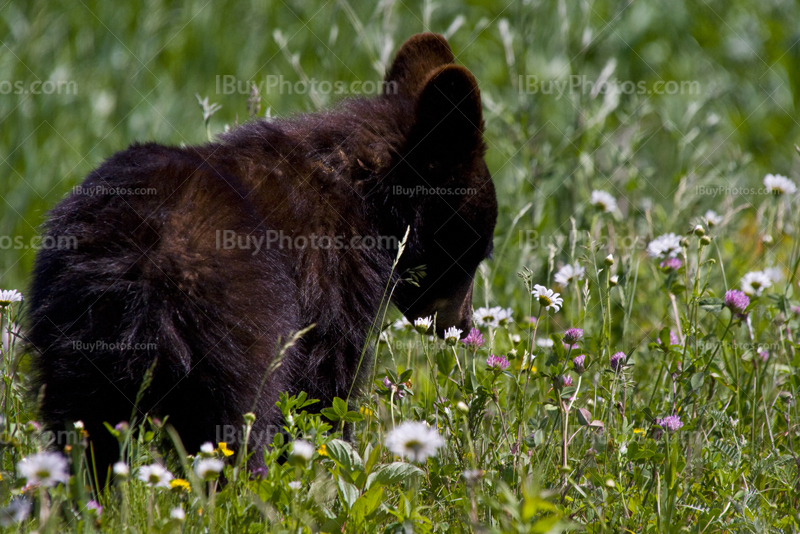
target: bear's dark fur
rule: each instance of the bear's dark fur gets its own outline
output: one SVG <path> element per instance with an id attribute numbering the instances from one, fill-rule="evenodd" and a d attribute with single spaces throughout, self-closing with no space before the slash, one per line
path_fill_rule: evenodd
<path id="1" fill-rule="evenodd" d="M 328 406 L 333 398 L 357 393 L 371 361 L 359 363 L 371 324 L 378 314 L 385 288 L 406 270 L 425 264 L 427 274 L 418 286 L 400 281 L 392 300 L 409 319 L 437 314 L 437 334 L 453 324 L 466 331 L 470 325 L 472 282 L 478 264 L 490 253 L 497 210 L 494 188 L 484 160 L 483 125 L 478 85 L 467 69 L 456 65 L 448 44 L 441 35 L 423 34 L 411 38 L 399 51 L 385 78 L 390 90 L 375 98 L 346 100 L 334 110 L 285 120 L 255 121 L 223 135 L 217 143 L 183 148 L 140 143 L 112 156 L 88 176 L 81 188 L 52 209 L 45 234 L 77 237 L 77 248 L 42 250 L 37 257 L 28 302 L 27 330 L 43 420 L 51 430 L 63 429 L 66 421 L 82 420 L 94 443 L 101 471 L 119 455 L 116 442 L 102 426 L 145 414 L 169 416 L 190 452 L 214 438 L 222 425 L 240 426 L 243 414 L 252 410 L 257 416 L 253 437 L 282 422 L 275 404 L 280 392 L 304 392 Z M 263 380 L 278 350 L 296 331 L 316 324 L 287 354 L 278 369 Z M 410 226 L 408 245 L 392 277 L 392 265 L 399 241 Z M 361 235 L 363 247 L 324 246 L 322 235 L 346 244 Z M 153 379 L 136 409 L 133 404 L 150 366 Z M 393 247 L 365 246 L 380 235 L 394 239 Z M 256 248 L 258 239 L 277 235 L 281 241 Z M 302 240 L 317 236 L 319 246 L 302 246 Z M 421 194 L 417 187 L 440 188 L 435 194 Z M 228 247 L 231 234 L 243 246 Z M 264 462 L 259 452 L 252 462 Z"/>

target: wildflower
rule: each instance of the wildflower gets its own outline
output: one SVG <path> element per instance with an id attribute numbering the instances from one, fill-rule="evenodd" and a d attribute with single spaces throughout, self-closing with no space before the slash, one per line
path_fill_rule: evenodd
<path id="1" fill-rule="evenodd" d="M 670 432 L 673 432 L 681 428 L 683 425 L 678 415 L 670 415 L 656 420 L 656 424 Z"/>
<path id="2" fill-rule="evenodd" d="M 421 334 L 425 334 L 431 327 L 433 323 L 432 316 L 427 316 L 429 317 L 419 318 L 415 319 L 414 323 L 414 327 L 417 332 Z"/>
<path id="3" fill-rule="evenodd" d="M 680 237 L 673 233 L 669 233 L 660 236 L 649 243 L 647 247 L 647 251 L 650 256 L 654 258 L 659 258 L 676 257 L 681 249 L 681 242 Z"/>
<path id="4" fill-rule="evenodd" d="M 570 344 L 564 343 L 562 340 L 562 344 L 563 346 L 566 351 L 575 350 L 579 349 L 579 345 L 577 344 Z"/>
<path id="5" fill-rule="evenodd" d="M 412 329 L 413 325 L 405 316 L 402 316 L 392 324 L 393 329 L 401 331 L 404 330 L 408 331 Z"/>
<path id="6" fill-rule="evenodd" d="M 768 350 L 762 347 L 758 347 L 757 352 L 757 354 L 762 361 L 762 362 L 766 363 L 769 358 L 769 354 Z"/>
<path id="7" fill-rule="evenodd" d="M 169 484 L 171 489 L 178 491 L 186 491 L 188 492 L 191 488 L 189 483 L 186 479 L 177 478 L 171 480 Z"/>
<path id="8" fill-rule="evenodd" d="M 302 440 L 295 440 L 292 447 L 291 456 L 302 460 L 307 462 L 312 459 L 315 448 L 308 441 Z"/>
<path id="9" fill-rule="evenodd" d="M 484 339 L 480 332 L 477 328 L 472 328 L 469 333 L 461 342 L 465 344 L 470 350 L 475 351 L 484 344 Z"/>
<path id="10" fill-rule="evenodd" d="M 496 314 L 502 309 L 499 307 L 494 307 L 490 308 L 486 307 L 481 307 L 474 311 L 473 316 L 478 326 L 481 326 L 491 328 L 495 328 L 499 326 L 499 319 Z"/>
<path id="11" fill-rule="evenodd" d="M 580 355 L 575 357 L 572 361 L 575 370 L 580 376 L 585 370 L 585 355 Z"/>
<path id="12" fill-rule="evenodd" d="M 201 445 L 200 450 L 201 454 L 205 456 L 210 456 L 214 455 L 215 450 L 214 445 L 210 442 L 206 442 Z"/>
<path id="13" fill-rule="evenodd" d="M 554 275 L 554 281 L 558 284 L 563 287 L 574 281 L 581 281 L 585 276 L 585 269 L 577 263 L 573 264 L 574 265 L 566 264 Z"/>
<path id="14" fill-rule="evenodd" d="M 574 344 L 583 337 L 583 330 L 578 328 L 570 328 L 565 332 L 564 337 L 564 341 L 569 344 Z"/>
<path id="15" fill-rule="evenodd" d="M 222 456 L 229 457 L 231 456 L 235 453 L 230 449 L 229 449 L 226 442 L 220 442 L 219 441 L 218 446 L 219 451 L 224 455 Z"/>
<path id="16" fill-rule="evenodd" d="M 90 513 L 94 514 L 98 517 L 102 515 L 103 508 L 96 500 L 91 500 L 86 504 L 86 508 Z"/>
<path id="17" fill-rule="evenodd" d="M 672 331 L 670 329 L 670 335 L 668 344 L 666 339 L 659 339 L 660 343 L 664 345 L 679 345 L 681 344 L 680 340 L 676 334 Z"/>
<path id="18" fill-rule="evenodd" d="M 170 511 L 170 518 L 176 520 L 180 522 L 184 521 L 186 516 L 185 512 L 181 506 L 177 506 Z"/>
<path id="19" fill-rule="evenodd" d="M 744 293 L 750 296 L 760 296 L 764 289 L 771 287 L 772 281 L 768 275 L 761 271 L 752 271 L 754 272 L 749 272 L 744 275 L 740 282 Z"/>
<path id="20" fill-rule="evenodd" d="M 521 341 L 521 336 L 518 334 L 512 334 L 510 337 L 511 342 L 515 345 L 520 343 Z"/>
<path id="21" fill-rule="evenodd" d="M 566 387 L 572 386 L 573 382 L 572 377 L 569 375 L 562 375 L 561 377 L 561 381 L 563 386 Z"/>
<path id="22" fill-rule="evenodd" d="M 165 468 L 161 465 L 155 463 L 150 465 L 140 467 L 138 471 L 138 479 L 155 488 L 169 488 L 169 484 L 173 477 L 173 475 Z"/>
<path id="23" fill-rule="evenodd" d="M 317 453 L 321 456 L 328 456 L 328 454 L 326 444 L 322 444 L 318 450 L 317 449 Z"/>
<path id="24" fill-rule="evenodd" d="M 667 258 L 659 264 L 661 268 L 668 272 L 675 271 L 679 270 L 681 268 L 682 264 L 681 260 L 677 258 Z"/>
<path id="25" fill-rule="evenodd" d="M 388 449 L 396 455 L 407 458 L 413 462 L 425 462 L 428 457 L 435 455 L 438 449 L 444 445 L 444 441 L 436 430 L 421 422 L 405 422 L 390 431 L 387 436 L 385 443 Z"/>
<path id="26" fill-rule="evenodd" d="M 617 352 L 610 357 L 610 368 L 615 372 L 619 369 L 625 358 L 625 353 L 621 352 Z"/>
<path id="27" fill-rule="evenodd" d="M 123 462 L 116 462 L 113 466 L 112 470 L 114 475 L 121 479 L 125 479 L 130 475 L 130 470 L 127 464 Z"/>
<path id="28" fill-rule="evenodd" d="M 533 326 L 535 326 L 537 324 L 538 320 L 538 318 L 534 316 L 530 316 L 532 317 L 529 317 L 529 323 Z"/>
<path id="29" fill-rule="evenodd" d="M 222 460 L 215 458 L 201 458 L 195 464 L 195 472 L 201 479 L 208 480 L 212 480 L 217 477 L 224 467 Z"/>
<path id="30" fill-rule="evenodd" d="M 31 510 L 31 501 L 25 497 L 13 498 L 6 508 L 0 510 L 0 527 L 7 527 L 13 524 L 23 522 L 29 517 Z"/>
<path id="31" fill-rule="evenodd" d="M 488 367 L 496 371 L 502 371 L 508 368 L 510 364 L 506 357 L 501 355 L 496 355 L 490 354 L 486 361 Z"/>
<path id="32" fill-rule="evenodd" d="M 359 413 L 364 416 L 366 417 L 370 417 L 374 414 L 372 410 L 368 407 L 366 406 L 360 406 L 359 409 Z"/>
<path id="33" fill-rule="evenodd" d="M 599 190 L 595 190 L 591 192 L 590 203 L 596 208 L 606 213 L 611 213 L 617 211 L 617 204 L 616 200 L 612 195 L 605 191 Z"/>
<path id="34" fill-rule="evenodd" d="M 288 487 L 293 490 L 296 491 L 300 489 L 301 489 L 302 485 L 300 481 L 293 481 L 288 483 Z"/>
<path id="35" fill-rule="evenodd" d="M 790 308 L 793 314 L 798 315 L 800 315 L 800 305 L 795 305 Z"/>
<path id="36" fill-rule="evenodd" d="M 2 290 L 0 293 L 0 308 L 4 308 L 12 304 L 17 302 L 21 302 L 23 299 L 23 295 L 16 290 Z"/>
<path id="37" fill-rule="evenodd" d="M 454 346 L 460 338 L 463 331 L 453 326 L 447 329 L 446 328 L 444 335 L 446 343 L 451 346 Z"/>
<path id="38" fill-rule="evenodd" d="M 400 385 L 394 384 L 388 376 L 386 376 L 383 381 L 383 385 L 389 390 L 394 393 L 394 396 L 399 399 L 404 398 L 405 394 L 404 389 L 406 385 L 410 388 L 410 382 L 405 384 Z"/>
<path id="39" fill-rule="evenodd" d="M 62 454 L 53 452 L 42 452 L 21 460 L 17 465 L 17 469 L 20 476 L 25 478 L 28 484 L 32 485 L 47 486 L 45 487 L 54 486 L 60 482 L 66 483 L 69 477 L 68 471 L 67 460 Z"/>
<path id="40" fill-rule="evenodd" d="M 497 318 L 499 326 L 505 326 L 513 320 L 513 311 L 511 308 L 507 308 L 503 309 L 497 306 Z"/>
<path id="41" fill-rule="evenodd" d="M 558 312 L 563 303 L 563 299 L 561 298 L 559 293 L 555 293 L 551 290 L 539 285 L 535 285 L 532 294 L 538 301 L 538 302 L 548 310 L 552 308 L 554 312 Z"/>
<path id="42" fill-rule="evenodd" d="M 770 279 L 773 284 L 778 284 L 784 281 L 785 277 L 783 270 L 779 267 L 775 266 L 773 267 L 769 267 L 761 271 Z"/>
<path id="43" fill-rule="evenodd" d="M 750 303 L 750 299 L 744 292 L 737 290 L 729 290 L 725 293 L 724 300 L 725 305 L 730 308 L 732 312 L 741 315 L 745 315 L 745 310 Z"/>
<path id="44" fill-rule="evenodd" d="M 126 433 L 129 429 L 129 423 L 126 421 L 121 421 L 114 427 L 116 431 L 122 434 Z"/>
<path id="45" fill-rule="evenodd" d="M 549 338 L 540 338 L 536 339 L 536 345 L 543 348 L 550 348 L 554 346 L 554 342 Z"/>
<path id="46" fill-rule="evenodd" d="M 789 195 L 796 193 L 797 188 L 794 182 L 782 175 L 767 174 L 763 180 L 764 185 L 767 189 L 767 193 L 772 193 L 778 195 L 786 194 Z"/>
<path id="47" fill-rule="evenodd" d="M 707 210 L 703 218 L 704 222 L 710 227 L 713 227 L 718 225 L 723 221 L 723 217 L 719 215 L 713 210 Z"/>

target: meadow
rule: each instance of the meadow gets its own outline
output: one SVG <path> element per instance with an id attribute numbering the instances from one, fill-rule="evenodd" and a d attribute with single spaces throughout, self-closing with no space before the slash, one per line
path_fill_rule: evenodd
<path id="1" fill-rule="evenodd" d="M 0 532 L 349 532 L 492 532 L 800 532 L 800 344 L 800 241 L 797 185 L 800 181 L 800 5 L 794 2 L 613 0 L 503 1 L 184 1 L 0 0 L 0 313 L 2 317 L 2 405 L 0 415 Z M 109 421 L 109 429 L 120 441 L 121 457 L 108 488 L 98 488 L 81 424 L 69 449 L 53 453 L 38 421 L 24 350 L 25 293 L 36 249 L 67 244 L 42 242 L 38 235 L 47 212 L 102 161 L 134 141 L 199 144 L 243 122 L 321 110 L 347 98 L 373 95 L 395 50 L 408 37 L 423 30 L 442 33 L 481 85 L 489 165 L 501 205 L 493 257 L 481 266 L 474 291 L 474 329 L 434 340 L 393 310 L 376 319 L 375 360 L 367 396 L 339 400 L 321 416 L 308 412 L 315 399 L 284 396 L 279 404 L 288 424 L 266 453 L 267 468 L 253 474 L 245 466 L 247 450 L 234 454 L 223 441 L 185 452 L 167 420 Z M 242 414 L 242 433 L 250 432 L 252 415 Z"/>

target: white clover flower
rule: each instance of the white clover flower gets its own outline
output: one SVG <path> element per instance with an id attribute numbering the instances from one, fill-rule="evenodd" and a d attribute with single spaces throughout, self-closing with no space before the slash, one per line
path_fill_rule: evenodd
<path id="1" fill-rule="evenodd" d="M 300 481 L 293 481 L 288 483 L 288 487 L 293 490 L 296 491 L 300 489 L 301 489 L 302 485 Z"/>
<path id="2" fill-rule="evenodd" d="M 747 295 L 752 296 L 760 296 L 763 290 L 772 286 L 772 281 L 769 275 L 762 271 L 753 271 L 745 274 L 741 280 L 742 291 Z"/>
<path id="3" fill-rule="evenodd" d="M 539 347 L 546 348 L 550 348 L 554 346 L 554 343 L 552 339 L 548 338 L 537 338 L 536 341 L 536 345 Z"/>
<path id="4" fill-rule="evenodd" d="M 195 462 L 195 472 L 200 478 L 205 480 L 216 478 L 223 469 L 224 468 L 224 464 L 222 460 L 215 458 L 201 458 Z"/>
<path id="5" fill-rule="evenodd" d="M 130 475 L 130 470 L 127 464 L 123 462 L 116 462 L 113 466 L 112 470 L 113 474 L 121 478 L 126 478 Z"/>
<path id="6" fill-rule="evenodd" d="M 767 174 L 764 178 L 763 182 L 766 188 L 768 193 L 772 193 L 780 195 L 785 194 L 789 195 L 794 194 L 797 190 L 795 183 L 783 175 L 779 175 Z"/>
<path id="7" fill-rule="evenodd" d="M 17 469 L 20 476 L 25 478 L 28 484 L 32 485 L 47 486 L 45 487 L 54 486 L 60 482 L 66 483 L 69 477 L 67 461 L 63 454 L 52 452 L 42 452 L 21 460 L 17 465 Z"/>
<path id="8" fill-rule="evenodd" d="M 710 227 L 718 226 L 723 221 L 723 217 L 719 215 L 713 210 L 708 210 L 705 214 L 703 218 L 704 222 Z"/>
<path id="9" fill-rule="evenodd" d="M 200 452 L 205 455 L 213 455 L 215 450 L 214 444 L 210 442 L 206 442 L 202 444 L 200 448 Z"/>
<path id="10" fill-rule="evenodd" d="M 172 480 L 173 476 L 166 468 L 159 464 L 154 463 L 150 465 L 140 467 L 138 471 L 138 479 L 155 488 L 170 488 L 170 480 Z"/>
<path id="11" fill-rule="evenodd" d="M 421 422 L 405 422 L 390 431 L 386 438 L 385 445 L 392 453 L 408 459 L 412 462 L 425 462 L 427 458 L 436 454 L 437 450 L 445 444 L 438 431 Z"/>
<path id="12" fill-rule="evenodd" d="M 681 250 L 680 237 L 673 233 L 668 233 L 658 237 L 649 243 L 647 247 L 647 251 L 650 256 L 654 258 L 676 257 Z"/>
<path id="13" fill-rule="evenodd" d="M 413 327 L 412 323 L 404 316 L 402 316 L 393 323 L 392 328 L 399 331 L 406 330 L 411 330 Z"/>
<path id="14" fill-rule="evenodd" d="M 16 290 L 2 290 L 0 293 L 0 308 L 3 308 L 13 303 L 20 302 L 23 300 L 23 295 Z"/>
<path id="15" fill-rule="evenodd" d="M 558 312 L 563 304 L 563 300 L 560 295 L 545 287 L 537 284 L 532 292 L 532 294 L 537 301 L 548 310 L 553 309 L 554 312 Z"/>
<path id="16" fill-rule="evenodd" d="M 174 519 L 180 522 L 184 521 L 186 516 L 185 512 L 181 506 L 177 506 L 170 511 L 170 518 Z"/>
<path id="17" fill-rule="evenodd" d="M 566 264 L 554 275 L 554 281 L 558 284 L 563 287 L 574 281 L 579 281 L 583 279 L 585 275 L 585 269 L 578 263 L 572 264 L 574 265 Z"/>
<path id="18" fill-rule="evenodd" d="M 452 326 L 445 330 L 444 337 L 447 344 L 454 345 L 461 339 L 462 330 Z"/>
<path id="19" fill-rule="evenodd" d="M 512 334 L 510 337 L 511 340 L 514 345 L 519 344 L 521 341 L 521 336 L 518 334 Z"/>
<path id="20" fill-rule="evenodd" d="M 304 461 L 308 461 L 312 459 L 315 450 L 314 446 L 307 441 L 303 440 L 297 440 L 293 442 L 291 456 L 301 459 Z"/>
<path id="21" fill-rule="evenodd" d="M 780 267 L 774 266 L 766 268 L 761 272 L 771 279 L 772 284 L 778 284 L 784 281 L 785 279 L 784 271 Z"/>
<path id="22" fill-rule="evenodd" d="M 596 208 L 606 213 L 612 213 L 617 211 L 617 203 L 615 197 L 603 190 L 593 190 L 590 199 L 590 203 Z"/>
<path id="23" fill-rule="evenodd" d="M 431 327 L 433 323 L 432 315 L 427 317 L 415 319 L 414 323 L 414 327 L 419 333 L 423 334 L 427 332 Z"/>

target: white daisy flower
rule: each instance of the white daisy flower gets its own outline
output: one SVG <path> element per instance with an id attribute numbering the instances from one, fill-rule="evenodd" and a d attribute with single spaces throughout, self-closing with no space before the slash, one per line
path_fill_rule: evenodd
<path id="1" fill-rule="evenodd" d="M 185 520 L 186 514 L 185 516 L 185 512 L 182 507 L 179 506 L 174 508 L 170 511 L 170 518 L 174 519 L 181 522 Z"/>
<path id="2" fill-rule="evenodd" d="M 130 475 L 130 470 L 127 464 L 123 462 L 116 462 L 113 466 L 112 470 L 114 475 L 121 478 L 126 478 Z"/>
<path id="3" fill-rule="evenodd" d="M 566 263 L 554 276 L 554 281 L 558 284 L 563 287 L 574 281 L 579 281 L 583 279 L 585 275 L 585 269 L 580 264 L 576 263 L 572 265 Z"/>
<path id="4" fill-rule="evenodd" d="M 426 333 L 431 327 L 433 323 L 432 316 L 427 316 L 429 317 L 419 318 L 415 319 L 414 324 L 414 328 L 421 334 Z"/>
<path id="5" fill-rule="evenodd" d="M 491 328 L 497 328 L 499 325 L 499 320 L 498 313 L 502 312 L 501 307 L 494 307 L 490 308 L 486 307 L 480 307 L 474 311 L 473 316 L 476 323 L 480 326 Z"/>
<path id="6" fill-rule="evenodd" d="M 138 471 L 138 479 L 155 488 L 170 488 L 170 480 L 172 480 L 173 476 L 166 468 L 159 464 L 155 463 L 150 465 L 140 467 Z"/>
<path id="7" fill-rule="evenodd" d="M 20 476 L 25 478 L 28 484 L 32 485 L 47 486 L 45 487 L 54 486 L 60 482 L 66 483 L 69 477 L 67 460 L 62 454 L 53 452 L 42 452 L 21 460 L 17 465 L 17 469 Z"/>
<path id="8" fill-rule="evenodd" d="M 650 256 L 654 258 L 676 257 L 681 250 L 680 237 L 673 233 L 668 233 L 658 237 L 649 243 L 647 247 L 647 251 Z"/>
<path id="9" fill-rule="evenodd" d="M 500 326 L 506 326 L 509 322 L 513 321 L 513 310 L 510 308 L 505 308 L 497 307 L 496 317 Z"/>
<path id="10" fill-rule="evenodd" d="M 24 497 L 13 498 L 6 508 L 0 510 L 0 527 L 7 527 L 13 524 L 25 521 L 30 515 L 32 502 L 28 498 Z"/>
<path id="11" fill-rule="evenodd" d="M 206 442 L 202 444 L 200 448 L 200 452 L 205 455 L 213 455 L 215 450 L 215 449 L 214 445 L 210 442 Z"/>
<path id="12" fill-rule="evenodd" d="M 769 288 L 772 284 L 772 280 L 769 275 L 762 271 L 753 271 L 745 274 L 741 280 L 742 291 L 749 296 L 760 296 L 764 289 Z"/>
<path id="13" fill-rule="evenodd" d="M 605 191 L 599 190 L 593 190 L 590 199 L 590 203 L 596 208 L 606 213 L 612 213 L 617 211 L 617 203 L 615 197 Z"/>
<path id="14" fill-rule="evenodd" d="M 15 290 L 2 290 L 0 293 L 0 308 L 3 308 L 13 303 L 20 302 L 23 300 L 23 296 L 19 291 Z"/>
<path id="15" fill-rule="evenodd" d="M 412 324 L 405 316 L 401 316 L 400 318 L 395 321 L 392 325 L 393 329 L 401 331 L 404 330 L 409 330 L 413 328 Z"/>
<path id="16" fill-rule="evenodd" d="M 709 227 L 713 227 L 719 225 L 723 221 L 723 217 L 719 215 L 713 210 L 708 210 L 704 215 L 703 219 Z"/>
<path id="17" fill-rule="evenodd" d="M 421 422 L 405 422 L 390 431 L 386 438 L 385 445 L 392 453 L 408 459 L 412 462 L 425 462 L 427 458 L 436 454 L 437 450 L 445 444 L 438 431 Z"/>
<path id="18" fill-rule="evenodd" d="M 453 326 L 445 330 L 444 335 L 445 340 L 447 344 L 451 345 L 455 345 L 461 338 L 462 330 Z"/>
<path id="19" fill-rule="evenodd" d="M 785 194 L 789 195 L 794 194 L 797 190 L 795 183 L 783 175 L 779 175 L 767 174 L 764 178 L 763 182 L 766 188 L 768 193 L 772 193 L 780 195 Z"/>
<path id="20" fill-rule="evenodd" d="M 303 440 L 298 440 L 293 442 L 291 456 L 295 457 L 307 462 L 311 460 L 313 456 L 315 450 L 314 446 L 307 441 Z"/>
<path id="21" fill-rule="evenodd" d="M 768 276 L 773 284 L 778 284 L 784 281 L 785 279 L 784 271 L 780 267 L 775 266 L 766 268 L 762 272 L 767 276 Z"/>
<path id="22" fill-rule="evenodd" d="M 301 489 L 302 485 L 300 481 L 293 481 L 288 483 L 289 488 L 296 491 L 300 489 Z"/>
<path id="23" fill-rule="evenodd" d="M 550 348 L 554 346 L 554 343 L 552 339 L 543 337 L 544 338 L 537 338 L 536 341 L 536 345 L 539 347 L 546 348 Z"/>
<path id="24" fill-rule="evenodd" d="M 195 473 L 202 479 L 207 480 L 216 478 L 223 469 L 225 464 L 222 460 L 215 458 L 201 458 L 195 464 Z"/>
<path id="25" fill-rule="evenodd" d="M 563 300 L 560 295 L 545 287 L 537 284 L 532 292 L 532 294 L 537 301 L 548 310 L 553 309 L 554 312 L 558 312 L 563 304 Z"/>

